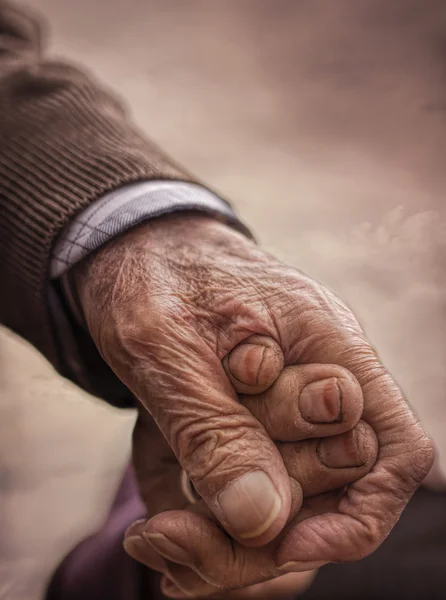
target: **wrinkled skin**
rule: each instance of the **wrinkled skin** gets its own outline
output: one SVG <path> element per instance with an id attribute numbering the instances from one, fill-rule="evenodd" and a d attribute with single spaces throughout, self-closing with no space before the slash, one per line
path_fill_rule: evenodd
<path id="1" fill-rule="evenodd" d="M 239 402 L 250 407 L 255 416 L 268 430 L 273 440 L 286 438 L 288 442 L 275 441 L 291 479 L 292 503 L 288 526 L 272 543 L 267 552 L 261 551 L 262 557 L 251 565 L 250 579 L 260 578 L 277 574 L 272 571 L 271 554 L 287 531 L 298 519 L 303 500 L 334 492 L 355 481 L 369 472 L 376 461 L 378 446 L 373 430 L 359 419 L 362 411 L 362 395 L 358 384 L 349 373 L 333 365 L 311 365 L 307 367 L 288 367 L 283 372 L 269 371 L 277 381 L 264 394 L 246 395 L 249 386 L 249 392 L 258 391 L 258 381 L 250 386 L 234 382 L 235 389 L 245 391 L 239 394 Z M 140 484 L 140 490 L 150 518 L 166 510 L 164 516 L 177 525 L 181 522 L 186 529 L 187 545 L 202 549 L 211 559 L 197 569 L 197 562 L 190 556 L 193 566 L 188 566 L 188 558 L 164 546 L 157 549 L 150 534 L 153 522 L 146 519 L 131 526 L 126 534 L 125 548 L 131 556 L 165 575 L 161 579 L 161 586 L 166 596 L 176 598 L 213 595 L 223 586 L 238 587 L 244 584 L 246 567 L 239 561 L 232 561 L 230 543 L 220 543 L 218 537 L 211 544 L 205 539 L 206 529 L 215 519 L 202 501 L 189 506 L 180 488 L 180 466 L 170 447 L 146 410 L 141 408 L 134 434 L 133 462 Z M 299 420 L 299 411 L 296 407 L 296 393 L 306 382 L 335 373 L 338 377 L 343 392 L 342 418 L 330 423 L 310 426 Z M 313 571 L 293 573 L 231 593 L 226 592 L 223 596 L 234 600 L 248 598 L 279 600 L 283 596 L 296 595 L 308 587 L 314 576 Z M 240 344 L 230 355 L 229 363 L 237 366 L 237 374 L 245 379 L 249 379 L 245 361 L 239 361 L 246 349 L 252 359 L 254 344 L 266 339 L 249 338 L 249 344 Z M 220 577 L 224 572 L 225 584 L 212 585 L 214 565 L 219 565 Z M 185 509 L 208 518 L 189 521 L 177 509 Z M 314 399 L 324 405 L 327 399 L 326 393 Z M 262 352 L 261 366 L 268 367 L 266 353 Z"/>
<path id="2" fill-rule="evenodd" d="M 384 540 L 434 461 L 432 445 L 405 401 L 401 392 L 366 339 L 352 312 L 333 294 L 320 284 L 262 252 L 247 238 L 209 217 L 185 214 L 153 220 L 116 239 L 76 269 L 76 281 L 88 328 L 104 359 L 149 412 L 180 464 L 185 469 L 206 505 L 208 514 L 190 511 L 160 513 L 144 525 L 145 535 L 163 535 L 181 547 L 189 559 L 176 562 L 207 581 L 213 588 L 238 588 L 276 577 L 288 571 L 308 571 L 330 562 L 357 560 L 372 552 Z M 276 340 L 285 365 L 339 365 L 359 383 L 363 398 L 363 419 L 374 431 L 379 444 L 379 458 L 371 471 L 349 486 L 344 493 L 316 495 L 303 501 L 302 490 L 294 488 L 280 451 L 268 434 L 269 414 L 262 422 L 251 401 L 249 407 L 238 401 L 234 381 L 226 371 L 227 357 L 241 343 L 256 334 Z M 261 470 L 269 476 L 278 499 L 271 520 L 248 534 L 223 511 L 223 493 L 236 478 Z M 137 436 L 142 452 L 149 436 L 149 427 Z M 209 557 L 216 553 L 226 559 L 209 564 Z"/>

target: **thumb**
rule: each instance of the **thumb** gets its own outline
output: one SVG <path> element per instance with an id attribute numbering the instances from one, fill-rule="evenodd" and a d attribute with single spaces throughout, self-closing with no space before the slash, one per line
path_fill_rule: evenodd
<path id="1" fill-rule="evenodd" d="M 286 524 L 290 509 L 291 497 L 289 478 L 281 456 L 273 442 L 257 419 L 240 403 L 216 353 L 203 341 L 202 337 L 185 328 L 164 328 L 163 332 L 169 329 L 169 339 L 153 340 L 132 354 L 140 357 L 131 372 L 138 373 L 136 394 L 152 415 L 201 497 L 228 533 L 242 544 L 254 546 L 263 545 L 274 539 Z M 129 387 L 135 382 L 127 380 Z"/>

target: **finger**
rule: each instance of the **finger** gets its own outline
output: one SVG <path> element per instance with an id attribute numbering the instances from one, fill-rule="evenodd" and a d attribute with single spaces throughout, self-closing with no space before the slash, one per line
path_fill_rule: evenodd
<path id="1" fill-rule="evenodd" d="M 188 597 L 192 596 L 199 597 L 208 596 L 213 594 L 219 590 L 202 579 L 199 575 L 189 568 L 164 558 L 153 546 L 147 536 L 147 520 L 141 520 L 132 524 L 128 529 L 125 535 L 124 544 L 124 548 L 129 555 L 136 560 L 151 569 L 159 572 L 165 575 L 161 579 L 161 590 L 169 597 Z M 179 552 L 178 547 L 174 551 Z"/>
<path id="2" fill-rule="evenodd" d="M 181 492 L 180 478 L 181 468 L 170 447 L 151 417 L 144 407 L 138 407 L 138 417 L 133 430 L 133 444 L 132 461 L 138 483 L 139 491 L 148 515 L 147 519 L 140 519 L 131 524 L 125 533 L 123 543 L 124 548 L 130 556 L 153 570 L 161 572 L 167 572 L 168 568 L 167 562 L 147 541 L 144 535 L 146 525 L 149 518 L 154 515 L 164 511 L 187 508 L 189 504 Z"/>
<path id="3" fill-rule="evenodd" d="M 347 370 L 337 365 L 312 364 L 285 368 L 275 383 L 265 392 L 256 396 L 243 395 L 239 401 L 259 420 L 274 441 L 295 441 L 308 438 L 316 438 L 336 435 L 349 430 L 359 421 L 363 410 L 363 396 L 361 388 L 354 376 Z"/>
<path id="4" fill-rule="evenodd" d="M 240 394 L 258 394 L 269 388 L 279 376 L 284 366 L 284 359 L 282 351 L 278 343 L 271 337 L 259 335 L 253 335 L 234 348 L 222 361 L 224 369 L 236 392 Z"/>
<path id="5" fill-rule="evenodd" d="M 291 514 L 292 518 L 299 512 L 302 501 L 302 493 L 307 497 L 324 493 L 330 490 L 340 488 L 364 476 L 374 464 L 377 453 L 377 443 L 373 430 L 361 421 L 352 431 L 327 439 L 306 441 L 294 444 L 286 443 L 278 445 L 284 461 L 291 478 L 293 504 Z M 144 536 L 146 523 L 141 521 L 127 531 L 125 547 L 130 555 L 153 569 L 167 571 L 167 566 L 149 544 Z M 200 502 L 188 509 L 209 516 L 211 515 L 204 504 Z M 214 559 L 219 560 L 218 550 L 214 549 Z M 204 587 L 200 592 L 209 593 L 208 588 Z M 168 505 L 163 501 L 163 507 Z M 183 581 L 183 587 L 187 583 Z"/>
<path id="6" fill-rule="evenodd" d="M 125 372 L 133 374 L 125 382 L 149 410 L 200 495 L 230 535 L 248 545 L 260 545 L 269 542 L 280 532 L 288 519 L 290 504 L 289 478 L 278 450 L 259 422 L 240 404 L 216 354 L 195 331 L 178 321 L 178 315 L 173 323 L 166 316 L 161 327 L 153 327 L 150 341 L 130 335 L 120 342 L 127 351 Z M 162 314 L 161 306 L 154 314 Z M 134 324 L 134 331 L 139 332 L 139 328 Z M 124 356 L 122 347 L 118 355 Z"/>
<path id="7" fill-rule="evenodd" d="M 166 583 L 169 587 L 172 597 L 182 597 L 183 593 L 204 596 L 215 592 L 216 588 L 232 589 L 246 586 L 257 581 L 262 581 L 279 573 L 273 561 L 271 548 L 247 548 L 230 539 L 217 524 L 215 517 L 209 510 L 204 503 L 200 501 L 184 511 L 171 511 L 160 514 L 146 521 L 141 520 L 133 524 L 126 533 L 125 548 L 132 557 L 151 568 L 163 572 L 174 584 Z M 293 500 L 291 513 L 293 518 L 298 514 L 302 501 L 301 487 L 295 480 L 290 479 Z M 217 575 L 208 569 L 213 564 L 218 566 Z"/>
<path id="8" fill-rule="evenodd" d="M 359 440 L 353 434 L 363 426 L 362 422 L 353 432 L 326 440 L 313 440 L 296 444 L 280 444 L 279 447 L 291 476 L 293 503 L 291 513 L 291 518 L 298 513 L 302 503 L 302 490 L 296 479 L 302 484 L 306 496 L 343 486 L 360 477 L 372 467 L 374 459 L 370 456 L 376 446 L 373 434 L 368 427 L 364 425 L 365 435 L 359 435 Z M 147 501 L 154 512 L 180 506 L 184 500 L 179 492 L 179 467 L 175 460 L 171 461 L 172 451 L 149 416 L 143 410 L 135 428 L 134 462 L 141 477 Z M 129 554 L 153 569 L 167 572 L 168 568 L 158 553 L 154 551 L 145 538 L 138 539 L 141 530 L 146 525 L 140 522 L 135 530 L 128 532 L 125 547 Z M 211 514 L 203 503 L 198 503 L 189 509 L 211 516 Z M 200 593 L 210 593 L 209 589 L 201 584 Z M 146 461 L 149 455 L 153 457 L 158 455 L 159 461 Z M 161 469 L 153 467 L 161 463 Z M 371 434 L 371 439 L 367 439 L 367 433 Z M 359 448 L 354 445 L 359 441 Z M 353 463 L 359 467 L 352 467 Z"/>
<path id="9" fill-rule="evenodd" d="M 140 409 L 140 413 L 134 430 L 133 443 L 133 461 L 140 486 L 140 491 L 151 516 L 162 510 L 167 510 L 183 506 L 189 510 L 216 522 L 215 516 L 201 500 L 193 505 L 187 505 L 180 491 L 180 468 L 169 446 L 156 425 L 144 409 Z M 195 595 L 210 595 L 216 589 L 186 567 L 181 567 L 161 556 L 146 539 L 145 532 L 148 520 L 141 519 L 130 526 L 125 534 L 124 547 L 128 554 L 138 561 L 152 569 L 167 574 L 165 594 L 171 597 L 184 597 L 184 589 L 193 590 Z M 298 482 L 291 478 L 290 485 L 292 496 L 290 519 L 299 512 L 302 502 L 302 490 Z M 181 573 L 181 569 L 185 570 L 180 581 L 176 579 Z M 218 559 L 218 547 L 214 558 Z M 197 537 L 196 544 L 200 544 L 201 540 Z"/>
<path id="10" fill-rule="evenodd" d="M 309 571 L 301 573 L 289 573 L 277 578 L 237 590 L 221 592 L 219 589 L 207 584 L 207 588 L 203 587 L 202 582 L 197 582 L 197 587 L 188 588 L 187 592 L 183 591 L 167 576 L 161 577 L 161 590 L 166 597 L 173 598 L 211 597 L 217 600 L 223 599 L 228 600 L 279 600 L 282 598 L 291 598 L 303 593 L 309 587 L 315 576 L 316 571 Z M 196 578 L 201 579 L 196 574 Z"/>
<path id="11" fill-rule="evenodd" d="M 168 561 L 169 569 L 161 579 L 161 589 L 166 596 L 174 598 L 192 597 L 197 598 L 203 598 L 213 596 L 221 590 L 216 587 L 203 580 L 200 576 L 191 569 L 187 567 Z"/>
<path id="12" fill-rule="evenodd" d="M 161 590 L 166 597 L 175 598 L 206 597 L 227 598 L 233 600 L 241 600 L 250 598 L 275 600 L 281 597 L 300 593 L 308 587 L 314 577 L 315 572 L 295 573 L 289 574 L 263 583 L 228 592 L 221 596 L 221 589 L 207 582 L 199 575 L 190 568 L 168 560 L 155 550 L 147 537 L 147 521 L 140 520 L 131 525 L 126 533 L 124 547 L 131 557 L 150 568 L 165 574 L 161 578 Z M 166 552 L 171 556 L 172 551 L 169 547 Z M 198 528 L 194 528 L 191 533 L 192 537 Z M 197 537 L 195 544 L 201 543 Z M 183 557 L 184 561 L 188 561 L 189 557 Z M 214 557 L 217 561 L 218 553 Z M 178 554 L 173 555 L 178 559 Z M 174 553 L 179 550 L 175 549 Z"/>
<path id="13" fill-rule="evenodd" d="M 375 463 L 378 453 L 378 445 L 375 433 L 370 426 L 361 421 L 350 431 L 333 437 L 316 440 L 309 440 L 296 443 L 285 443 L 277 444 L 290 477 L 299 482 L 304 497 L 313 496 L 337 489 L 356 481 L 368 473 Z"/>
<path id="14" fill-rule="evenodd" d="M 168 568 L 167 560 L 155 550 L 152 545 L 148 543 L 145 534 L 146 525 L 148 521 L 144 518 L 131 524 L 124 535 L 123 546 L 129 556 L 153 570 L 163 573 L 167 572 Z"/>
<path id="15" fill-rule="evenodd" d="M 204 597 L 213 595 L 222 588 L 209 582 L 209 575 L 204 572 L 199 574 L 190 566 L 184 566 L 184 563 L 192 565 L 194 558 L 178 544 L 172 541 L 183 518 L 185 513 L 176 513 L 176 525 L 171 539 L 161 534 L 151 532 L 149 521 L 140 521 L 133 524 L 126 533 L 124 548 L 131 557 L 144 565 L 165 575 L 162 579 L 162 591 L 169 597 Z M 189 532 L 190 538 L 197 547 L 202 543 L 199 528 L 194 527 Z M 222 561 L 222 549 L 217 539 L 212 548 L 215 561 Z M 227 581 L 242 581 L 236 574 L 231 572 L 227 577 Z M 271 556 L 270 557 L 271 568 L 274 568 Z M 208 546 L 205 551 L 212 550 Z"/>
<path id="16" fill-rule="evenodd" d="M 280 600 L 281 598 L 288 599 L 295 598 L 306 591 L 314 579 L 316 571 L 311 571 L 299 573 L 290 573 L 271 580 L 222 594 L 217 593 L 216 598 L 235 600 Z"/>
<path id="17" fill-rule="evenodd" d="M 273 560 L 272 547 L 268 545 L 262 548 L 246 547 L 233 540 L 217 525 L 201 515 L 187 511 L 172 511 L 155 516 L 145 525 L 145 537 L 155 550 L 168 561 L 186 567 L 211 586 L 221 589 L 234 589 L 257 583 L 283 574 L 276 567 Z M 176 583 L 184 589 L 191 581 L 189 572 L 175 569 Z"/>
<path id="18" fill-rule="evenodd" d="M 340 502 L 338 512 L 314 517 L 299 524 L 283 543 L 277 557 L 278 563 L 294 562 L 298 569 L 312 556 L 316 565 L 332 561 L 347 561 L 362 558 L 376 549 L 392 529 L 411 496 L 429 470 L 433 459 L 432 444 L 405 401 L 401 391 L 381 364 L 374 350 L 365 339 L 358 325 L 346 310 L 342 329 L 337 323 L 319 322 L 320 331 L 311 332 L 311 342 L 301 344 L 299 356 L 287 355 L 287 360 L 315 361 L 331 363 L 337 360 L 356 377 L 363 390 L 364 402 L 363 418 L 376 432 L 380 449 L 378 461 L 369 474 L 350 486 L 348 493 Z"/>
<path id="19" fill-rule="evenodd" d="M 148 515 L 152 516 L 163 511 L 186 508 L 189 504 L 183 494 L 181 488 L 181 468 L 172 450 L 156 424 L 145 408 L 140 406 L 138 410 L 138 417 L 133 432 L 132 462 L 138 483 L 139 491 Z"/>
<path id="20" fill-rule="evenodd" d="M 126 550 L 130 556 L 150 568 L 164 574 L 161 580 L 161 590 L 168 597 L 174 598 L 201 597 L 218 597 L 230 598 L 234 600 L 270 598 L 274 600 L 283 596 L 300 593 L 308 587 L 314 577 L 314 572 L 294 573 L 280 577 L 276 579 L 230 592 L 225 592 L 224 597 L 219 593 L 221 589 L 207 582 L 199 575 L 190 568 L 163 558 L 145 537 L 146 533 L 147 522 L 142 520 L 131 525 L 128 530 L 124 544 Z"/>

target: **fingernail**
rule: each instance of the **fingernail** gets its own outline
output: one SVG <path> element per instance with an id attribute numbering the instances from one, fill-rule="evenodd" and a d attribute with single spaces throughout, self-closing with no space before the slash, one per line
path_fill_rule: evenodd
<path id="1" fill-rule="evenodd" d="M 261 372 L 261 366 L 263 362 L 265 353 L 268 349 L 263 346 L 251 344 L 243 344 L 233 350 L 229 356 L 228 365 L 233 376 L 239 381 L 248 385 L 258 385 Z"/>
<path id="2" fill-rule="evenodd" d="M 125 537 L 131 537 L 140 536 L 145 529 L 148 519 L 146 518 L 142 518 L 132 522 L 127 529 L 125 533 Z"/>
<path id="3" fill-rule="evenodd" d="M 355 429 L 344 434 L 330 438 L 324 438 L 318 443 L 317 451 L 320 461 L 326 466 L 330 468 L 341 468 L 358 467 L 363 465 L 367 462 L 368 454 L 368 450 L 365 441 L 364 431 L 359 424 Z"/>
<path id="4" fill-rule="evenodd" d="M 315 561 L 311 562 L 297 561 L 290 561 L 286 563 L 277 567 L 280 571 L 288 573 L 293 572 L 304 572 L 312 570 L 317 569 L 327 564 L 327 561 Z"/>
<path id="5" fill-rule="evenodd" d="M 259 536 L 267 530 L 275 520 L 281 509 L 281 498 L 268 475 L 262 471 L 258 470 L 249 473 L 235 480 L 219 494 L 218 501 L 225 518 L 238 537 L 245 539 L 251 539 Z"/>
<path id="6" fill-rule="evenodd" d="M 142 534 L 147 541 L 154 549 L 167 559 L 185 566 L 192 566 L 193 562 L 192 557 L 181 547 L 169 539 L 164 534 L 158 533 L 144 533 Z"/>
<path id="7" fill-rule="evenodd" d="M 243 343 L 234 349 L 230 354 L 228 360 L 228 366 L 231 373 L 235 379 L 249 386 L 266 385 L 272 384 L 276 379 L 283 367 L 283 356 L 279 350 L 275 347 L 258 343 Z"/>
<path id="8" fill-rule="evenodd" d="M 126 552 L 133 558 L 142 562 L 146 561 L 148 549 L 148 545 L 145 539 L 141 535 L 127 536 L 123 542 L 123 546 Z M 151 557 L 151 568 L 159 571 L 163 571 L 167 569 L 167 563 L 163 557 L 158 554 Z"/>
<path id="9" fill-rule="evenodd" d="M 126 537 L 123 542 L 124 549 L 133 557 L 144 555 L 144 552 L 147 551 L 147 544 L 143 538 L 138 535 Z"/>
<path id="10" fill-rule="evenodd" d="M 299 407 L 302 417 L 307 421 L 313 424 L 334 423 L 342 421 L 342 414 L 341 410 L 342 398 L 341 389 L 337 378 L 333 377 L 310 383 L 303 388 L 299 397 Z"/>

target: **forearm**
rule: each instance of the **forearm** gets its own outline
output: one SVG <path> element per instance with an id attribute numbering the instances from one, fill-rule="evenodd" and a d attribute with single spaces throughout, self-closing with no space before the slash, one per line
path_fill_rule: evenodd
<path id="1" fill-rule="evenodd" d="M 132 127 L 118 101 L 99 87 L 92 79 L 74 67 L 46 60 L 42 53 L 39 28 L 35 21 L 23 15 L 8 3 L 0 2 L 0 9 L 0 137 L 0 275 L 2 279 L 2 293 L 0 299 L 0 321 L 33 342 L 63 373 L 49 302 L 49 267 L 51 250 L 61 231 L 81 211 L 104 194 L 129 182 L 140 180 L 191 180 L 190 176 L 174 165 Z"/>
<path id="2" fill-rule="evenodd" d="M 174 166 L 159 151 L 136 132 L 126 118 L 123 107 L 84 73 L 68 65 L 47 61 L 42 57 L 37 25 L 4 4 L 1 15 L 1 27 L 5 35 L 6 54 L 2 55 L 2 71 L 0 97 L 0 191 L 2 198 L 2 241 L 17 247 L 17 253 L 5 250 L 2 259 L 8 263 L 14 262 L 16 270 L 26 279 L 38 277 L 35 269 L 37 256 L 42 267 L 50 245 L 59 232 L 72 216 L 104 193 L 126 182 L 141 179 L 189 179 L 188 175 Z"/>

